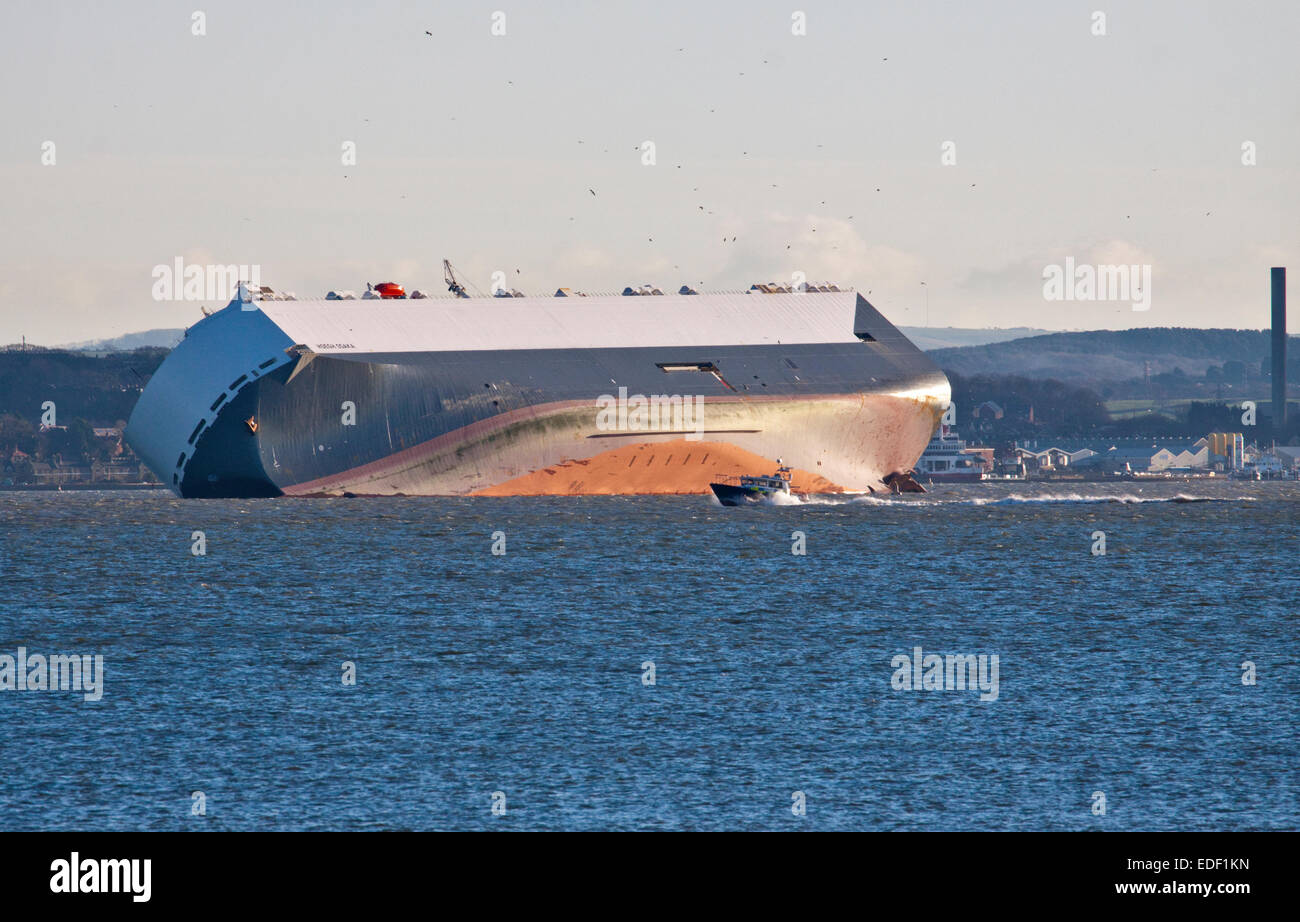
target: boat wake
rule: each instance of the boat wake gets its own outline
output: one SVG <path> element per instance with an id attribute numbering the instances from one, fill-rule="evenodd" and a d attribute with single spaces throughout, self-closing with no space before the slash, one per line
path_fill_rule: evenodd
<path id="1" fill-rule="evenodd" d="M 950 502 L 973 505 L 1063 504 L 1105 504 L 1109 503 L 1124 504 L 1224 502 L 1254 501 L 1254 497 L 1245 496 L 1237 497 L 1220 497 L 1198 496 L 1181 493 L 1173 496 L 1154 497 L 1129 494 L 1115 495 L 1095 495 L 1069 494 L 1045 496 L 1027 496 L 1016 494 L 998 498 L 977 497 L 964 500 L 955 500 Z"/>
<path id="2" fill-rule="evenodd" d="M 776 495 L 766 499 L 762 505 L 798 506 L 807 505 L 859 505 L 926 508 L 937 506 L 1002 506 L 1072 504 L 1086 505 L 1097 504 L 1116 504 L 1121 505 L 1254 502 L 1258 498 L 1250 496 L 1223 497 L 1203 496 L 1180 493 L 1172 496 L 1141 496 L 1133 494 L 1108 495 L 1071 493 L 1055 495 L 1031 495 L 1015 494 L 999 497 L 948 497 L 935 494 L 900 496 L 861 494 Z"/>
<path id="3" fill-rule="evenodd" d="M 774 492 L 765 498 L 765 504 L 777 506 L 796 506 L 805 504 L 805 502 L 797 495 L 780 492 Z"/>

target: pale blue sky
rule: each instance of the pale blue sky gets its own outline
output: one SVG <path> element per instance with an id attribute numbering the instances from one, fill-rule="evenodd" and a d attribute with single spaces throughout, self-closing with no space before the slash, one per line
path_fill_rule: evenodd
<path id="1" fill-rule="evenodd" d="M 529 294 L 563 285 L 602 291 L 645 282 L 735 289 L 798 272 L 862 288 L 896 324 L 924 324 L 927 281 L 931 325 L 1084 328 L 1143 326 L 1267 326 L 1269 265 L 1300 264 L 1300 5 L 1293 2 L 802 2 L 376 2 L 54 2 L 4 4 L 0 152 L 0 341 L 64 342 L 195 322 L 198 304 L 153 302 L 151 268 L 175 260 L 261 264 L 264 282 L 306 296 L 390 279 L 442 293 L 440 260 L 446 255 L 485 291 L 496 268 Z M 1124 304 L 1044 301 L 1041 270 L 1070 255 L 1078 262 L 1152 264 L 1152 310 L 1135 314 Z M 791 11 L 807 13 L 807 36 L 791 35 Z M 357 165 L 340 165 L 342 142 L 357 143 Z M 206 12 L 207 35 L 191 35 L 192 10 Z M 1242 142 L 1257 144 L 1258 166 L 1241 165 Z M 658 164 L 642 166 L 639 144 L 654 141 Z M 956 142 L 957 165 L 941 166 L 941 143 Z M 1091 34 L 1093 10 L 1107 13 L 1107 36 Z M 55 141 L 57 165 L 41 166 L 42 142 Z M 506 36 L 490 34 L 493 11 L 506 13 Z"/>

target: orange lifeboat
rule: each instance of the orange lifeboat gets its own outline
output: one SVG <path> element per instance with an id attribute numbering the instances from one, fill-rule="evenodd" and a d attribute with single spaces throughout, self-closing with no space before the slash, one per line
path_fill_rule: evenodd
<path id="1" fill-rule="evenodd" d="M 381 299 L 398 299 L 405 298 L 406 294 L 404 289 L 400 284 L 389 282 L 383 282 L 374 286 L 375 291 L 378 293 Z"/>

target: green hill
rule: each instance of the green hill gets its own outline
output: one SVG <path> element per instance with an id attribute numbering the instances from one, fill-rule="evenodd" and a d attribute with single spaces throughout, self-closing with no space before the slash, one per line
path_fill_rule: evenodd
<path id="1" fill-rule="evenodd" d="M 36 423 L 40 418 L 44 401 L 54 401 L 58 421 L 82 419 L 94 426 L 112 426 L 118 421 L 127 419 L 145 383 L 169 351 L 159 348 L 147 348 L 101 356 L 62 351 L 0 351 L 0 416 L 10 415 Z"/>
<path id="2" fill-rule="evenodd" d="M 1145 328 L 1129 330 L 1053 333 L 996 343 L 935 350 L 929 353 L 944 369 L 963 375 L 1013 375 L 1031 378 L 1052 378 L 1072 384 L 1092 387 L 1138 381 L 1165 375 L 1206 381 L 1213 386 L 1225 381 L 1236 388 L 1267 377 L 1270 348 L 1269 331 L 1215 329 Z M 1300 370 L 1300 350 L 1291 337 L 1287 377 L 1293 381 Z"/>

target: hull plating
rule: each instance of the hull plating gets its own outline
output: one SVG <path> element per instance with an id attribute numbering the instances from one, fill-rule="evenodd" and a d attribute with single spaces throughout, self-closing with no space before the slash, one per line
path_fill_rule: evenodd
<path id="1" fill-rule="evenodd" d="M 323 353 L 302 345 L 263 314 L 234 304 L 193 328 L 151 381 L 130 420 L 127 438 L 156 473 L 184 497 L 359 493 L 363 494 L 451 495 L 474 493 L 559 462 L 593 458 L 628 445 L 682 438 L 724 442 L 773 461 L 778 458 L 850 489 L 880 489 L 882 477 L 914 466 L 949 400 L 948 382 L 937 368 L 860 297 L 849 295 L 842 341 L 732 345 L 720 344 L 575 348 Z M 655 421 L 601 416 L 598 400 L 677 397 L 699 412 Z"/>

